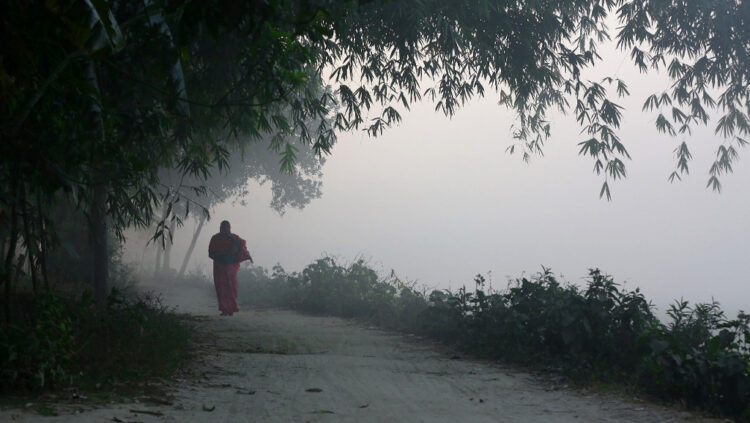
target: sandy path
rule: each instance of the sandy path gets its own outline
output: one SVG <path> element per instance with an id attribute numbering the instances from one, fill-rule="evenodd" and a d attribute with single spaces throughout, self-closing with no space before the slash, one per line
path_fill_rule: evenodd
<path id="1" fill-rule="evenodd" d="M 0 411 L 0 421 L 50 422 L 209 422 L 475 422 L 644 422 L 709 421 L 688 413 L 669 410 L 639 402 L 622 400 L 608 395 L 588 395 L 568 390 L 549 390 L 550 384 L 523 373 L 487 363 L 456 359 L 427 342 L 362 326 L 336 318 L 306 316 L 283 310 L 246 310 L 227 318 L 216 317 L 211 298 L 180 308 L 196 316 L 196 325 L 208 340 L 201 346 L 202 358 L 195 366 L 196 377 L 176 381 L 171 404 L 156 405 L 143 402 L 96 408 L 60 405 L 58 417 L 43 417 L 15 410 Z M 150 412 L 154 415 L 130 410 Z"/>

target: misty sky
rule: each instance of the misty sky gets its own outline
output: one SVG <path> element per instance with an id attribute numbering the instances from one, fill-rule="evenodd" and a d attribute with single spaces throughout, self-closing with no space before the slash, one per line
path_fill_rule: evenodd
<path id="1" fill-rule="evenodd" d="M 724 177 L 721 195 L 706 189 L 708 170 L 721 139 L 713 134 L 714 121 L 687 139 L 694 157 L 689 178 L 671 185 L 666 178 L 676 165 L 673 150 L 681 139 L 659 134 L 654 127 L 656 112 L 640 112 L 645 96 L 668 87 L 665 77 L 639 75 L 619 53 L 611 53 L 596 70 L 600 76 L 616 74 L 627 81 L 632 95 L 618 102 L 626 108 L 620 135 L 634 160 L 627 162 L 628 178 L 612 185 L 613 201 L 598 199 L 602 179 L 592 173 L 593 161 L 579 156 L 577 143 L 584 139 L 573 115 L 552 115 L 553 132 L 542 157 L 534 157 L 529 165 L 504 151 L 510 143 L 513 113 L 497 105 L 494 93 L 465 105 L 452 120 L 434 111 L 431 103 L 416 104 L 410 112 L 403 112 L 404 123 L 373 139 L 362 133 L 343 133 L 324 167 L 323 195 L 301 211 L 291 209 L 282 218 L 269 208 L 270 187 L 251 186 L 247 207 L 229 203 L 217 207 L 196 249 L 190 268 L 202 267 L 208 273 L 207 243 L 223 218 L 232 222 L 234 232 L 245 238 L 257 264 L 268 267 L 280 262 L 288 271 L 299 270 L 326 252 L 347 261 L 363 256 L 384 273 L 393 269 L 402 277 L 432 288 L 471 286 L 474 274 L 490 272 L 494 287 L 505 287 L 508 278 L 540 270 L 543 264 L 572 282 L 580 282 L 590 267 L 599 267 L 630 288 L 638 286 L 661 308 L 676 297 L 701 302 L 716 298 L 728 310 L 749 309 L 750 247 L 746 239 L 750 231 L 750 156 L 743 150 L 734 174 Z M 177 237 L 172 261 L 178 265 L 195 222 L 190 221 Z"/>

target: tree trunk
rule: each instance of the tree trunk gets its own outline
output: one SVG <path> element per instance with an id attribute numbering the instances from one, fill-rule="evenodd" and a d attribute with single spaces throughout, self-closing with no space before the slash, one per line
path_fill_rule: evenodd
<path id="1" fill-rule="evenodd" d="M 41 194 L 36 195 L 36 205 L 38 217 L 38 225 L 40 237 L 39 263 L 45 290 L 48 294 L 50 292 L 50 288 L 47 269 L 47 263 L 46 259 L 47 255 L 47 233 L 46 220 L 44 216 L 41 204 Z"/>
<path id="2" fill-rule="evenodd" d="M 198 238 L 202 230 L 202 228 L 206 220 L 205 214 L 201 214 L 201 218 L 200 219 L 197 227 L 193 235 L 191 242 L 183 260 L 179 273 L 180 276 L 183 276 L 185 272 L 191 256 L 195 246 Z"/>
<path id="3" fill-rule="evenodd" d="M 29 256 L 27 251 L 24 253 L 19 255 L 15 267 L 15 273 L 12 280 L 11 284 L 14 285 L 18 282 L 23 271 L 24 264 Z"/>
<path id="4" fill-rule="evenodd" d="M 26 249 L 26 253 L 28 257 L 28 263 L 32 281 L 32 286 L 34 294 L 38 294 L 39 286 L 37 277 L 35 260 L 37 255 L 35 240 L 31 232 L 29 210 L 27 203 L 25 184 L 21 186 L 21 200 L 22 218 L 24 230 L 24 242 Z"/>
<path id="5" fill-rule="evenodd" d="M 2 272 L 2 278 L 1 282 L 5 284 L 4 290 L 5 298 L 4 310 L 5 322 L 9 324 L 11 317 L 11 293 L 12 277 L 13 259 L 15 255 L 16 247 L 18 239 L 17 214 L 17 182 L 15 178 L 11 176 L 11 191 L 10 242 L 6 254 L 4 265 Z"/>
<path id="6" fill-rule="evenodd" d="M 105 305 L 108 290 L 108 257 L 106 217 L 107 182 L 105 168 L 102 164 L 101 156 L 98 145 L 103 148 L 106 141 L 106 137 L 101 107 L 98 100 L 101 96 L 95 64 L 89 60 L 85 64 L 87 82 L 92 91 L 91 106 L 91 124 L 92 132 L 91 161 L 94 165 L 91 176 L 89 180 L 92 193 L 91 201 L 89 207 L 89 230 L 93 259 L 93 278 L 94 298 L 98 306 Z"/>
<path id="7" fill-rule="evenodd" d="M 156 253 L 155 263 L 154 270 L 154 277 L 157 277 L 159 275 L 161 268 L 162 257 L 163 249 L 161 245 L 158 244 L 160 243 L 155 243 Z"/>
<path id="8" fill-rule="evenodd" d="M 176 228 L 176 220 L 172 220 L 170 225 L 169 234 L 169 238 L 166 245 L 164 253 L 164 261 L 162 271 L 165 273 L 171 270 L 171 248 L 172 250 L 174 232 Z"/>
<path id="9" fill-rule="evenodd" d="M 99 183 L 93 187 L 93 198 L 90 211 L 89 226 L 91 240 L 93 259 L 93 275 L 94 299 L 98 305 L 104 305 L 108 292 L 108 254 L 106 218 L 106 193 L 107 189 L 105 184 Z"/>
<path id="10" fill-rule="evenodd" d="M 154 268 L 154 278 L 157 278 L 161 274 L 163 266 L 162 261 L 163 254 L 166 247 L 164 240 L 165 240 L 163 231 L 159 239 L 153 239 L 155 245 L 157 249 L 156 260 Z M 162 225 L 162 231 L 165 226 L 166 222 L 167 214 L 169 209 L 168 205 L 165 200 L 165 204 L 163 206 L 163 211 L 161 220 L 158 225 Z"/>
<path id="11" fill-rule="evenodd" d="M 3 259 L 4 260 L 6 249 L 6 241 L 5 234 L 0 233 L 0 255 Z M 4 282 L 4 278 L 3 280 L 1 275 L 0 277 L 0 284 L 1 286 Z"/>

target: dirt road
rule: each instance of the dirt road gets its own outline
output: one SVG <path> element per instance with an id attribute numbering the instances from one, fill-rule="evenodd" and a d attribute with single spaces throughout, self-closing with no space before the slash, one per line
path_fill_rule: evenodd
<path id="1" fill-rule="evenodd" d="M 431 343 L 366 327 L 336 318 L 306 316 L 283 310 L 245 310 L 231 317 L 218 317 L 211 297 L 195 305 L 182 305 L 181 309 L 195 316 L 196 325 L 206 339 L 201 349 L 202 357 L 193 369 L 194 376 L 172 382 L 175 391 L 167 402 L 141 400 L 137 403 L 119 404 L 96 408 L 59 405 L 57 417 L 44 417 L 16 410 L 0 410 L 0 422 L 246 422 L 624 422 L 697 422 L 710 421 L 688 413 L 670 410 L 637 401 L 554 388 L 552 383 L 502 366 L 456 358 Z"/>

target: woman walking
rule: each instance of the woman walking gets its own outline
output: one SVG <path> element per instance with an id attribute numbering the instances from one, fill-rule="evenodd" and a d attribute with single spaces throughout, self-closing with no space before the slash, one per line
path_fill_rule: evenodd
<path id="1" fill-rule="evenodd" d="M 239 311 L 237 303 L 237 296 L 238 284 L 237 275 L 241 262 L 247 260 L 254 263 L 247 249 L 246 241 L 237 235 L 231 233 L 230 223 L 225 220 L 220 223 L 220 231 L 211 238 L 209 245 L 209 256 L 213 261 L 213 275 L 219 308 L 222 316 L 230 316 L 235 312 Z"/>

